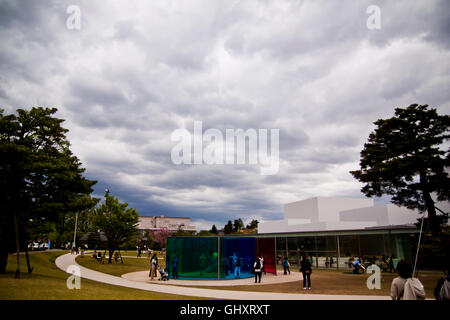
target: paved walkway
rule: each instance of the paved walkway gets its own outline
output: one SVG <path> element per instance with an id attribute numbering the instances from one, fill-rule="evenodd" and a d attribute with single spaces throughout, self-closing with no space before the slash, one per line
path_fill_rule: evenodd
<path id="1" fill-rule="evenodd" d="M 188 296 L 209 298 L 231 300 L 390 300 L 390 297 L 384 296 L 343 295 L 328 295 L 307 293 L 303 294 L 275 293 L 244 291 L 238 291 L 211 289 L 205 289 L 168 285 L 175 280 L 170 280 L 166 282 L 158 281 L 134 281 L 123 277 L 119 277 L 92 270 L 78 265 L 75 260 L 76 256 L 69 253 L 57 258 L 55 262 L 57 267 L 66 272 L 69 266 L 79 266 L 81 273 L 81 277 L 87 279 L 108 284 L 149 291 L 171 294 Z M 213 281 L 218 285 L 230 281 L 244 281 L 251 282 L 251 279 L 240 279 L 236 280 L 231 280 Z M 273 276 L 273 278 L 282 278 L 285 276 Z M 201 285 L 196 280 L 195 285 Z M 189 280 L 176 280 L 183 282 Z M 264 277 L 265 281 L 270 277 Z"/>
<path id="2" fill-rule="evenodd" d="M 156 280 L 150 281 L 148 276 L 149 272 L 147 271 L 138 271 L 140 272 L 135 272 L 124 274 L 121 277 L 128 280 L 141 282 L 152 283 L 161 283 L 167 285 L 190 286 L 210 286 L 212 287 L 229 286 L 262 285 L 271 284 L 291 282 L 298 281 L 302 278 L 299 272 L 293 272 L 289 275 L 281 275 L 283 274 L 276 275 L 270 274 L 262 275 L 262 282 L 255 285 L 254 277 L 248 278 L 233 279 L 221 280 L 177 280 L 171 279 L 168 281 L 163 281 L 163 282 Z"/>

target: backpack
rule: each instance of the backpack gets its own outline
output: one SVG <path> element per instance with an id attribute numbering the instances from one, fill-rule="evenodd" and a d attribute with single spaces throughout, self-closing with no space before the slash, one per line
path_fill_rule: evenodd
<path id="1" fill-rule="evenodd" d="M 255 272 L 257 272 L 261 271 L 261 261 L 258 259 L 256 262 L 255 268 Z"/>
<path id="2" fill-rule="evenodd" d="M 403 300 L 424 300 L 426 295 L 425 292 L 424 287 L 421 282 L 416 278 L 412 277 L 407 279 L 404 286 Z"/>
<path id="3" fill-rule="evenodd" d="M 444 280 L 444 282 L 442 286 L 440 291 L 440 295 L 439 295 L 441 300 L 450 300 L 450 281 L 446 280 Z"/>

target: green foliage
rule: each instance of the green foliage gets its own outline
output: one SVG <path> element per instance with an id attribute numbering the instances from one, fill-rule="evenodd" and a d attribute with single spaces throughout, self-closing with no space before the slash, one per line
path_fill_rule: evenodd
<path id="1" fill-rule="evenodd" d="M 233 228 L 233 232 L 238 232 L 243 229 L 244 229 L 244 224 L 241 218 L 234 220 Z"/>
<path id="2" fill-rule="evenodd" d="M 20 239 L 19 245 L 24 247 L 40 223 L 44 227 L 59 221 L 62 213 L 74 212 L 83 210 L 91 205 L 89 194 L 93 191 L 92 186 L 97 182 L 85 179 L 82 175 L 84 171 L 79 160 L 71 153 L 66 135 L 68 130 L 61 126 L 63 120 L 53 116 L 58 109 L 38 108 L 28 110 L 18 109 L 16 114 L 4 114 L 4 110 L 0 110 L 0 235 L 1 251 L 6 252 L 11 249 L 10 245 L 14 242 L 14 231 L 13 216 L 16 216 Z"/>
<path id="3" fill-rule="evenodd" d="M 115 250 L 119 249 L 121 245 L 129 240 L 133 237 L 136 237 L 138 233 L 137 225 L 139 216 L 137 210 L 132 208 L 128 208 L 128 203 L 120 203 L 118 199 L 108 193 L 105 196 L 105 200 L 96 211 L 96 213 L 93 219 L 93 227 L 103 232 L 107 238 L 107 246 L 110 253 L 109 258 L 109 263 L 111 263 L 112 254 Z"/>
<path id="4" fill-rule="evenodd" d="M 231 234 L 233 231 L 233 225 L 230 219 L 226 225 L 225 224 L 224 230 L 224 234 Z"/>
<path id="5" fill-rule="evenodd" d="M 246 227 L 246 229 L 250 230 L 253 229 L 257 229 L 259 222 L 258 220 L 253 219 Z"/>
<path id="6" fill-rule="evenodd" d="M 183 230 L 181 226 L 177 229 L 177 231 L 172 235 L 177 236 L 193 236 L 195 235 L 195 231 L 189 231 Z"/>
<path id="7" fill-rule="evenodd" d="M 167 243 L 167 239 L 169 235 L 169 233 L 167 229 L 158 229 L 160 230 L 155 230 L 153 233 L 154 244 L 154 248 L 157 249 L 158 249 L 165 248 Z M 158 247 L 158 248 L 155 247 L 156 244 L 160 245 Z"/>
<path id="8" fill-rule="evenodd" d="M 205 230 L 201 230 L 197 235 L 198 236 L 212 236 L 217 235 L 209 231 Z"/>
<path id="9" fill-rule="evenodd" d="M 218 234 L 218 231 L 216 226 L 215 225 L 214 223 L 210 231 L 210 233 L 214 234 Z"/>
<path id="10" fill-rule="evenodd" d="M 396 108 L 394 117 L 385 120 L 379 119 L 374 124 L 378 127 L 371 134 L 361 153 L 360 165 L 361 169 L 350 172 L 356 179 L 365 184 L 361 190 L 367 197 L 390 195 L 393 203 L 412 209 L 427 210 L 432 228 L 435 232 L 439 229 L 436 217 L 435 204 L 430 194 L 435 193 L 438 201 L 450 200 L 450 179 L 446 171 L 450 164 L 450 149 L 443 150 L 443 144 L 449 137 L 450 117 L 438 115 L 435 109 L 428 109 L 428 105 L 418 105 L 414 104 L 405 109 Z"/>
<path id="11" fill-rule="evenodd" d="M 450 260 L 450 227 L 446 226 L 441 231 L 434 234 L 424 234 L 424 238 L 420 247 L 419 263 L 419 267 L 438 270 L 449 266 Z"/>

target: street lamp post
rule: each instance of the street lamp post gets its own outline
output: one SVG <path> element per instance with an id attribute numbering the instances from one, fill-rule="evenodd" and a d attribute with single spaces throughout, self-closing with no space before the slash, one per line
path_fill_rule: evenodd
<path id="1" fill-rule="evenodd" d="M 73 249 L 76 250 L 76 240 L 77 224 L 78 216 L 78 212 L 76 212 L 75 221 L 74 239 L 73 244 Z"/>

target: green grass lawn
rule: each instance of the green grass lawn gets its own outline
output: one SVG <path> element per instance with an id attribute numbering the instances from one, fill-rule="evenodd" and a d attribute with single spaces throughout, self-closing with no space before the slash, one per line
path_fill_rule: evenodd
<path id="1" fill-rule="evenodd" d="M 98 261 L 92 257 L 93 252 L 89 251 L 85 255 L 84 257 L 78 256 L 75 261 L 82 266 L 97 271 L 109 274 L 116 276 L 120 276 L 127 273 L 141 271 L 150 271 L 150 258 L 147 258 L 147 254 L 140 256 L 143 258 L 136 258 L 136 251 L 132 256 L 133 251 L 129 252 L 123 250 L 121 253 L 123 257 L 123 264 L 119 262 L 115 262 L 114 259 L 110 265 L 107 258 L 103 265 Z M 165 269 L 165 263 L 164 254 L 160 252 L 156 252 L 159 259 L 159 264 Z M 134 258 L 127 258 L 128 255 Z"/>
<path id="2" fill-rule="evenodd" d="M 95 259 L 90 256 L 92 255 L 88 255 L 84 257 L 77 256 L 76 262 L 82 266 L 93 270 L 109 274 L 120 277 L 123 274 L 132 272 L 150 270 L 150 263 L 149 259 L 123 258 L 123 264 L 119 262 L 113 262 L 109 265 L 107 259 L 103 265 Z"/>
<path id="3" fill-rule="evenodd" d="M 67 252 L 58 251 L 56 252 L 35 252 L 30 254 L 31 265 L 35 268 L 30 276 L 27 272 L 26 263 L 24 254 L 20 256 L 22 273 L 20 279 L 15 279 L 14 277 L 16 266 L 16 256 L 12 255 L 9 256 L 6 274 L 0 274 L 0 300 L 93 300 L 97 299 L 114 300 L 177 300 L 186 299 L 191 300 L 203 298 L 190 297 L 186 296 L 165 294 L 110 285 L 84 279 L 81 279 L 81 289 L 77 289 L 69 290 L 66 285 L 66 281 L 69 275 L 57 268 L 54 262 L 58 256 Z M 142 259 L 142 263 L 149 262 Z"/>

